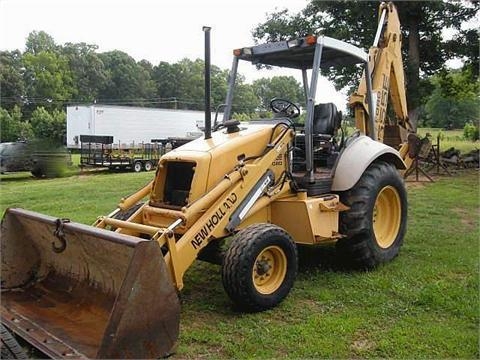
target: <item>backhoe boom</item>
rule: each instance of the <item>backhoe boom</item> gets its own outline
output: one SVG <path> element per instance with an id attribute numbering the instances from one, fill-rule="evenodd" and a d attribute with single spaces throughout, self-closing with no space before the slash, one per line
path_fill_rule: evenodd
<path id="1" fill-rule="evenodd" d="M 363 133 L 381 142 L 398 149 L 400 145 L 406 142 L 408 133 L 415 132 L 408 118 L 404 72 L 401 49 L 402 45 L 402 37 L 398 13 L 392 2 L 380 4 L 379 23 L 373 46 L 369 49 L 369 65 L 373 96 L 375 101 L 375 121 L 373 128 L 369 122 L 370 111 L 367 102 L 366 74 L 364 73 L 357 91 L 350 98 L 350 105 L 354 110 L 356 126 Z M 390 104 L 395 117 L 390 117 L 388 109 Z"/>

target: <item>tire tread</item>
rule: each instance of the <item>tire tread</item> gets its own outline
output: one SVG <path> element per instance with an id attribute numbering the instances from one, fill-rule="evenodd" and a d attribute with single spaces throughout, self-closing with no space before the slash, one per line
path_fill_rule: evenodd
<path id="1" fill-rule="evenodd" d="M 222 280 L 225 290 L 232 301 L 245 310 L 254 312 L 265 310 L 276 305 L 270 306 L 265 306 L 259 303 L 251 294 L 249 290 L 249 283 L 251 280 L 251 270 L 248 265 L 254 256 L 255 249 L 264 241 L 266 236 L 280 236 L 287 237 L 291 248 L 294 252 L 295 264 L 287 264 L 287 266 L 293 266 L 293 280 L 296 276 L 297 270 L 297 254 L 296 245 L 288 234 L 282 229 L 275 225 L 271 224 L 260 223 L 249 226 L 237 233 L 234 240 L 225 254 L 222 269 Z M 289 289 L 281 298 L 278 303 L 288 294 Z"/>
<path id="2" fill-rule="evenodd" d="M 400 176 L 393 165 L 382 161 L 378 161 L 373 163 L 369 166 L 355 186 L 351 189 L 341 194 L 341 201 L 346 205 L 350 207 L 350 210 L 340 213 L 340 231 L 348 237 L 337 241 L 337 248 L 343 258 L 356 268 L 372 269 L 380 263 L 390 260 L 398 254 L 398 251 L 403 242 L 403 237 L 406 227 L 406 209 L 402 209 L 402 214 L 401 225 L 399 231 L 400 238 L 394 244 L 388 254 L 384 257 L 379 256 L 372 243 L 376 243 L 372 228 L 369 204 L 372 200 L 372 189 L 377 189 L 379 181 L 383 179 L 391 179 L 398 184 L 402 183 L 401 187 L 396 187 L 401 199 L 402 207 L 406 206 L 406 193 Z M 402 200 L 404 196 L 404 203 Z"/>

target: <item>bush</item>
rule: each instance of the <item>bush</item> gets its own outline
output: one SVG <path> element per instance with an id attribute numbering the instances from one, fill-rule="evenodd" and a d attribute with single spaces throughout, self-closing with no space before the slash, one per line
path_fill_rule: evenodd
<path id="1" fill-rule="evenodd" d="M 66 114 L 64 111 L 54 110 L 52 112 L 48 112 L 44 107 L 39 107 L 33 112 L 30 120 L 35 136 L 40 139 L 48 139 L 57 144 L 63 144 L 66 134 Z"/>
<path id="2" fill-rule="evenodd" d="M 249 114 L 243 113 L 235 113 L 237 112 L 233 113 L 232 118 L 233 119 L 240 121 L 249 121 L 251 120 L 251 116 Z"/>
<path id="3" fill-rule="evenodd" d="M 19 107 L 15 106 L 13 110 L 9 113 L 6 109 L 0 108 L 0 142 L 14 142 L 20 140 L 27 140 L 33 137 L 32 129 L 30 124 L 26 121 L 22 121 L 22 114 Z"/>
<path id="4" fill-rule="evenodd" d="M 480 134 L 478 125 L 475 124 L 471 122 L 469 122 L 465 124 L 463 131 L 463 135 L 466 140 L 469 140 L 474 141 L 479 140 Z"/>

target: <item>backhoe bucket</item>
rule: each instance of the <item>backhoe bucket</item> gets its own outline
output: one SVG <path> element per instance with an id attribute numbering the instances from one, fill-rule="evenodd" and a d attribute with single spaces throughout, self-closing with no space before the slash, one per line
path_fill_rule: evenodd
<path id="1" fill-rule="evenodd" d="M 167 355 L 173 351 L 178 337 L 180 309 L 179 300 L 163 258 L 161 249 L 156 241 L 145 240 L 20 209 L 7 209 L 1 224 L 1 315 L 3 324 L 34 347 L 53 358 L 158 358 Z"/>

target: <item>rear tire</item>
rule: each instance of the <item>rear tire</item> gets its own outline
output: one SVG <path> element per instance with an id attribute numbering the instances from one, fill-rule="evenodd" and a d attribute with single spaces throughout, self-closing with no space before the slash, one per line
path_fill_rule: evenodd
<path id="1" fill-rule="evenodd" d="M 12 334 L 2 325 L 0 325 L 1 345 L 1 359 L 28 359 L 28 356 Z"/>
<path id="2" fill-rule="evenodd" d="M 338 241 L 336 247 L 342 257 L 348 264 L 358 268 L 371 269 L 382 263 L 388 262 L 397 256 L 402 245 L 406 231 L 407 213 L 407 195 L 403 181 L 399 173 L 393 165 L 385 162 L 375 162 L 368 167 L 353 188 L 341 194 L 341 201 L 351 209 L 340 213 L 340 231 L 348 237 Z"/>
<path id="3" fill-rule="evenodd" d="M 225 290 L 232 301 L 238 306 L 244 310 L 256 312 L 265 310 L 277 306 L 288 294 L 293 285 L 297 272 L 297 248 L 290 235 L 278 226 L 263 223 L 251 225 L 236 234 L 225 254 L 222 269 L 222 280 Z"/>

